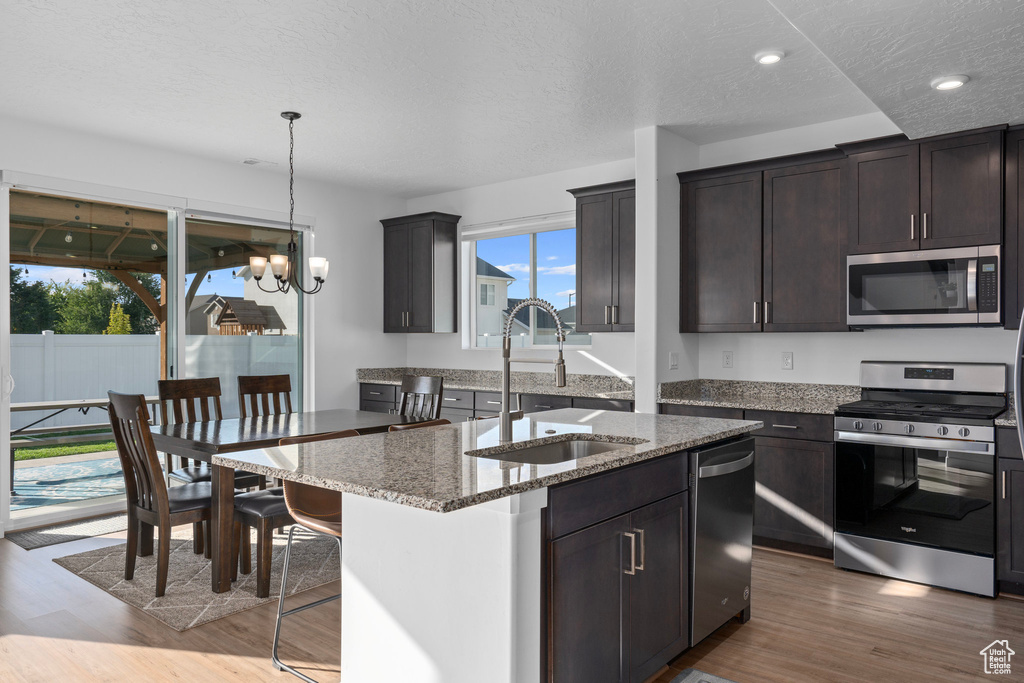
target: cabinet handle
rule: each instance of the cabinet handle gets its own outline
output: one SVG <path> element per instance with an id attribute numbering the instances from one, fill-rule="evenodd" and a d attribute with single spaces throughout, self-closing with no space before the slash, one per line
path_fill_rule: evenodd
<path id="1" fill-rule="evenodd" d="M 910 239 L 913 240 L 915 239 L 915 214 L 910 214 Z"/>
<path id="2" fill-rule="evenodd" d="M 793 425 L 777 424 L 772 424 L 772 428 L 792 429 L 795 430 L 800 428 L 801 427 Z"/>
<path id="3" fill-rule="evenodd" d="M 628 537 L 630 541 L 630 569 L 625 570 L 625 575 L 636 575 L 636 550 L 635 533 L 628 532 L 624 532 L 624 536 Z"/>
<path id="4" fill-rule="evenodd" d="M 455 398 L 444 397 L 443 400 L 446 401 L 458 401 L 461 399 Z"/>
<path id="5" fill-rule="evenodd" d="M 758 301 L 753 301 L 754 307 L 753 323 L 756 324 L 759 322 L 759 311 L 760 307 Z"/>
<path id="6" fill-rule="evenodd" d="M 764 312 L 763 319 L 766 324 L 770 322 L 770 302 L 766 300 L 763 304 Z"/>
<path id="7" fill-rule="evenodd" d="M 927 213 L 923 213 L 922 230 L 922 239 L 928 239 L 928 228 Z"/>
<path id="8" fill-rule="evenodd" d="M 1006 500 L 1006 470 L 1003 470 L 1001 474 L 1002 486 L 1002 499 Z"/>
<path id="9" fill-rule="evenodd" d="M 377 396 L 382 395 L 382 392 L 372 391 L 370 391 L 369 394 L 372 395 Z"/>
<path id="10" fill-rule="evenodd" d="M 501 401 L 489 400 L 486 401 L 487 404 L 496 405 L 500 405 L 501 403 Z"/>
<path id="11" fill-rule="evenodd" d="M 537 404 L 533 407 L 537 408 L 546 409 L 551 409 L 554 407 L 550 405 L 547 405 Z"/>
<path id="12" fill-rule="evenodd" d="M 611 324 L 618 324 L 618 306 L 614 304 L 611 308 Z"/>
<path id="13" fill-rule="evenodd" d="M 604 324 L 606 325 L 611 324 L 610 317 L 610 312 L 611 306 L 607 305 L 603 308 L 605 308 L 605 313 Z"/>
<path id="14" fill-rule="evenodd" d="M 634 529 L 633 532 L 639 534 L 640 538 L 640 562 L 635 566 L 636 570 L 644 570 L 645 558 L 645 533 L 643 529 Z"/>

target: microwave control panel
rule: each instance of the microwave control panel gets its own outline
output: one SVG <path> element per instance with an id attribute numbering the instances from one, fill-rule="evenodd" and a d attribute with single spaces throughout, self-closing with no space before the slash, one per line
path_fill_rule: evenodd
<path id="1" fill-rule="evenodd" d="M 990 257 L 982 257 L 978 259 L 977 285 L 978 307 L 978 312 L 999 312 L 999 288 L 998 257 L 992 256 Z"/>

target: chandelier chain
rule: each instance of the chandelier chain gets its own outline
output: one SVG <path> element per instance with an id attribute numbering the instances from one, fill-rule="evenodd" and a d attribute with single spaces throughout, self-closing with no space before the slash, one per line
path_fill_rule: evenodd
<path id="1" fill-rule="evenodd" d="M 293 131 L 294 127 L 294 118 L 289 121 L 290 150 L 289 151 L 289 165 L 290 179 L 289 186 L 290 204 L 289 227 L 291 233 L 294 233 L 294 135 Z"/>

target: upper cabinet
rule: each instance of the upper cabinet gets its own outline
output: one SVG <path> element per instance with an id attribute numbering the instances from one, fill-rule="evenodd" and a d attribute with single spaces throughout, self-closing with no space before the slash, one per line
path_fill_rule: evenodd
<path id="1" fill-rule="evenodd" d="M 1024 235 L 1020 234 L 1024 226 L 1024 126 L 1019 126 L 1010 130 L 1006 135 L 1005 218 L 1005 248 L 1003 256 L 1005 280 L 1003 306 L 1005 325 L 1006 329 L 1017 329 L 1020 323 L 1024 306 L 1024 277 L 1020 277 L 1019 270 L 1024 263 Z"/>
<path id="2" fill-rule="evenodd" d="M 457 331 L 457 224 L 461 217 L 445 213 L 431 212 L 381 220 L 384 230 L 384 332 L 424 332 L 453 333 Z"/>
<path id="3" fill-rule="evenodd" d="M 569 190 L 576 199 L 577 258 L 576 263 L 576 331 L 585 333 L 634 331 L 635 277 L 635 181 L 631 180 L 590 187 Z"/>
<path id="4" fill-rule="evenodd" d="M 681 174 L 681 332 L 828 331 L 848 329 L 845 320 L 845 278 L 846 235 L 842 209 L 843 160 L 832 154 L 833 158 L 815 163 L 777 164 L 764 170 L 702 179 L 699 173 Z M 799 158 L 809 160 L 829 155 L 814 154 Z"/>
<path id="5" fill-rule="evenodd" d="M 878 143 L 889 146 L 861 151 L 868 143 L 850 146 L 849 177 L 846 183 L 850 253 L 871 253 L 997 244 L 1001 242 L 1003 166 L 1003 130 L 984 132 L 940 137 L 916 144 Z"/>

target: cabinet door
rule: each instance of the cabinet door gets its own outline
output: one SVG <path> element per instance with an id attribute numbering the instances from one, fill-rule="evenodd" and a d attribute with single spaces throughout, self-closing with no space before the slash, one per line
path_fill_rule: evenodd
<path id="1" fill-rule="evenodd" d="M 760 539 L 775 540 L 819 548 L 831 549 L 833 541 L 833 444 L 798 440 L 756 437 L 755 484 L 757 492 L 754 513 L 754 535 Z"/>
<path id="2" fill-rule="evenodd" d="M 752 173 L 734 176 L 690 182 L 681 187 L 682 259 L 681 332 L 761 331 L 762 285 L 762 173 Z"/>
<path id="3" fill-rule="evenodd" d="M 549 680 L 553 683 L 616 683 L 627 680 L 624 640 L 627 633 L 625 606 L 628 602 L 628 545 L 624 534 L 630 531 L 629 515 L 625 514 L 550 542 L 549 654 Z"/>
<path id="4" fill-rule="evenodd" d="M 637 557 L 636 573 L 629 579 L 629 680 L 633 683 L 644 681 L 657 671 L 672 657 L 687 646 L 689 638 L 688 577 L 688 494 L 682 493 L 641 508 L 631 513 L 630 522 L 635 538 Z M 629 547 L 627 542 L 625 564 L 630 564 Z"/>
<path id="5" fill-rule="evenodd" d="M 1024 236 L 1020 232 L 1024 227 L 1024 129 L 1018 129 L 1008 133 L 1006 139 L 1005 184 L 1005 250 L 1003 256 L 1004 287 L 1003 310 L 1006 329 L 1017 329 L 1020 322 L 1024 305 L 1024 278 L 1018 273 L 1024 262 Z"/>
<path id="6" fill-rule="evenodd" d="M 635 190 L 613 193 L 615 264 L 613 272 L 613 296 L 612 331 L 634 331 L 635 321 Z"/>
<path id="7" fill-rule="evenodd" d="M 613 299 L 614 235 L 613 227 L 614 207 L 613 195 L 609 193 L 577 198 L 577 221 L 576 330 L 580 332 L 612 332 L 610 312 Z"/>
<path id="8" fill-rule="evenodd" d="M 849 253 L 866 253 L 917 250 L 920 245 L 921 227 L 919 223 L 919 148 L 917 144 L 850 155 L 848 159 L 849 175 L 846 185 L 849 216 Z"/>
<path id="9" fill-rule="evenodd" d="M 433 275 L 434 256 L 433 251 L 433 221 L 422 221 L 408 225 L 409 241 L 409 304 L 407 320 L 408 324 L 407 332 L 433 332 L 433 292 L 434 288 Z"/>
<path id="10" fill-rule="evenodd" d="M 764 298 L 767 305 L 764 320 L 764 331 L 846 331 L 846 264 L 847 242 L 843 217 L 841 191 L 844 162 L 837 161 L 768 171 L 764 173 Z"/>
<path id="11" fill-rule="evenodd" d="M 1007 458 L 999 457 L 999 472 L 997 506 L 997 580 L 1008 581 L 1024 584 L 1024 516 L 1024 460 L 1017 458 Z"/>
<path id="12" fill-rule="evenodd" d="M 921 247 L 925 249 L 997 244 L 1002 240 L 1002 197 L 1003 175 L 1002 131 L 995 131 L 923 143 L 920 146 L 921 204 Z"/>
<path id="13" fill-rule="evenodd" d="M 406 332 L 406 314 L 409 310 L 409 272 L 410 255 L 408 225 L 394 225 L 384 228 L 384 332 Z"/>

